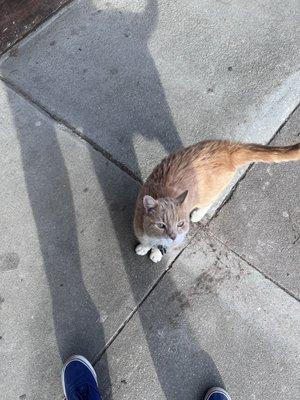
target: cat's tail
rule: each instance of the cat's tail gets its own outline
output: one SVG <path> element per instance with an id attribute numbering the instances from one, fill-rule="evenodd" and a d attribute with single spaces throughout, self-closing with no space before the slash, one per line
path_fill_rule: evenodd
<path id="1" fill-rule="evenodd" d="M 300 160 L 300 143 L 294 145 L 282 147 L 276 147 L 254 144 L 238 144 L 231 154 L 233 163 L 237 166 L 245 164 L 254 162 L 273 163 L 277 163 Z"/>

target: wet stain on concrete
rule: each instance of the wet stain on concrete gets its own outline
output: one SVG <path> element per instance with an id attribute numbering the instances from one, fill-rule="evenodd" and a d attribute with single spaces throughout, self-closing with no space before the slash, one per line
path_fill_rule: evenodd
<path id="1" fill-rule="evenodd" d="M 13 252 L 6 252 L 8 253 L 0 254 L 0 272 L 10 270 L 16 269 L 18 267 L 20 260 L 20 259 L 17 253 Z"/>
<path id="2" fill-rule="evenodd" d="M 170 301 L 177 301 L 177 302 L 179 306 L 182 310 L 190 309 L 191 307 L 191 305 L 187 296 L 182 292 L 178 290 L 177 289 L 170 297 Z"/>

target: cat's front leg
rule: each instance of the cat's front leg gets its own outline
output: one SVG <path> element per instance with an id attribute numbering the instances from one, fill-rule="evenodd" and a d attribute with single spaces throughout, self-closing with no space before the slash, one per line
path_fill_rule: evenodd
<path id="1" fill-rule="evenodd" d="M 154 263 L 158 263 L 157 262 L 161 261 L 163 255 L 159 249 L 156 247 L 154 247 L 151 249 L 150 258 Z"/>
<path id="2" fill-rule="evenodd" d="M 161 251 L 156 247 L 151 248 L 150 246 L 140 243 L 140 244 L 136 246 L 135 250 L 136 254 L 140 255 L 141 256 L 145 256 L 151 249 L 150 255 L 150 259 L 155 263 L 161 261 L 163 255 Z"/>
<path id="3" fill-rule="evenodd" d="M 210 207 L 209 206 L 207 207 L 199 208 L 195 208 L 191 213 L 190 218 L 193 223 L 196 223 L 200 221 L 206 214 Z"/>
<path id="4" fill-rule="evenodd" d="M 143 256 L 145 255 L 150 251 L 151 247 L 142 243 L 141 243 L 137 245 L 135 249 L 136 254 L 141 255 L 139 256 Z"/>

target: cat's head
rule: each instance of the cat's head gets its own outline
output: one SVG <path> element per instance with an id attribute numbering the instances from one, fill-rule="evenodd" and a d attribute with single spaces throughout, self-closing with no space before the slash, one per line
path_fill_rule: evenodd
<path id="1" fill-rule="evenodd" d="M 184 203 L 188 194 L 187 190 L 179 196 L 175 198 L 163 198 L 155 199 L 148 195 L 143 197 L 144 214 L 143 219 L 143 224 L 144 232 L 147 236 L 165 240 L 170 244 L 181 241 L 189 231 L 189 216 L 185 210 Z"/>

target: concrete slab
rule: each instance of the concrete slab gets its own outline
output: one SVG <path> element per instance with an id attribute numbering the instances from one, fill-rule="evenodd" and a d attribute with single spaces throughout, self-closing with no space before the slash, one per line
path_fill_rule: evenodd
<path id="1" fill-rule="evenodd" d="M 210 223 L 209 227 L 212 232 L 231 248 L 252 264 L 295 296 L 300 298 L 300 261 L 300 199 L 299 195 L 300 181 L 300 162 L 272 165 L 256 165 L 246 176 L 232 196 L 230 200 Z M 300 109 L 299 107 L 272 143 L 276 145 L 286 145 L 299 142 Z"/>
<path id="2" fill-rule="evenodd" d="M 0 209 L 1 228 L 0 233 L 0 389 L 1 397 L 6 400 L 19 398 L 37 400 L 62 398 L 59 377 L 62 360 L 73 353 L 81 353 L 93 359 L 115 333 L 154 284 L 165 268 L 164 264 L 156 265 L 144 258 L 137 257 L 133 251 L 135 242 L 131 223 L 134 203 L 138 188 L 137 183 L 81 140 L 34 108 L 13 92 L 0 83 L 0 132 L 1 138 L 0 171 L 1 178 Z"/>
<path id="3" fill-rule="evenodd" d="M 201 232 L 182 254 L 157 287 L 143 304 L 139 311 L 120 334 L 107 352 L 111 388 L 106 381 L 106 365 L 99 362 L 96 367 L 106 391 L 105 399 L 112 398 L 120 400 L 131 399 L 177 400 L 181 399 L 194 400 L 203 399 L 203 394 L 210 385 L 221 385 L 226 387 L 233 399 L 240 400 L 249 399 L 284 400 L 288 398 L 297 398 L 299 391 L 300 307 L 297 301 L 211 237 Z"/>
<path id="4" fill-rule="evenodd" d="M 90 1 L 76 1 L 2 59 L 1 74 L 13 82 L 54 113 L 77 128 L 137 174 L 145 177 L 164 155 L 184 145 L 208 138 L 232 139 L 267 142 L 298 103 L 300 98 L 298 20 L 298 1 L 265 0 L 261 2 L 189 0 L 178 2 L 162 0 Z"/>

